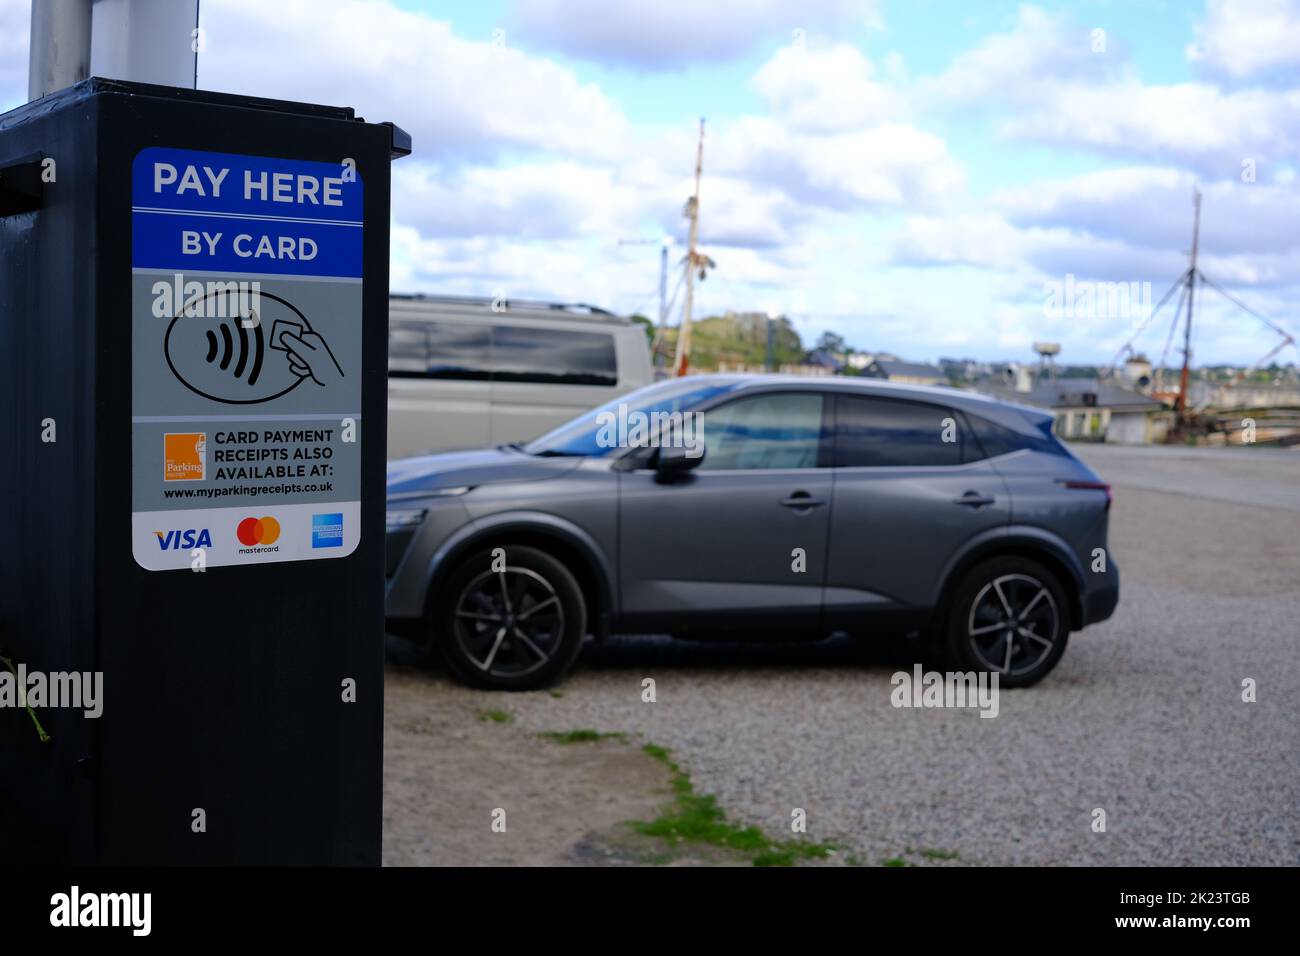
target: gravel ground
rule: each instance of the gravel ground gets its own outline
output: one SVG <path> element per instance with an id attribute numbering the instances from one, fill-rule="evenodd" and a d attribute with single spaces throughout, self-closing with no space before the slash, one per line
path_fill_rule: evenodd
<path id="1" fill-rule="evenodd" d="M 714 794 L 732 817 L 788 837 L 793 808 L 807 811 L 808 838 L 833 841 L 859 861 L 970 864 L 1204 865 L 1300 863 L 1300 655 L 1295 651 L 1300 605 L 1300 511 L 1286 506 L 1300 483 L 1300 455 L 1274 455 L 1250 461 L 1250 494 L 1235 501 L 1226 491 L 1236 467 L 1207 456 L 1176 464 L 1181 449 L 1084 449 L 1084 456 L 1117 487 L 1110 544 L 1122 570 L 1122 600 L 1114 619 L 1075 635 L 1058 670 L 1033 689 L 1003 691 L 997 719 L 980 719 L 975 711 L 890 707 L 890 675 L 912 662 L 911 648 L 850 642 L 765 646 L 688 644 L 655 637 L 617 638 L 587 649 L 559 696 L 483 694 L 456 687 L 440 672 L 401 666 L 390 673 L 386 747 L 386 862 L 600 862 L 582 850 L 622 819 L 641 819 L 664 794 L 653 772 L 634 771 L 636 751 L 612 742 L 589 746 L 590 767 L 535 734 L 589 727 L 669 747 L 701 792 Z M 517 847 L 486 843 L 488 805 L 507 783 L 521 808 L 547 798 L 546 813 L 532 812 Z M 1141 489 L 1151 459 L 1178 476 L 1176 494 Z M 431 830 L 426 807 L 450 794 L 459 809 Z M 511 723 L 485 726 L 476 713 L 488 707 L 509 707 Z M 1258 681 L 1258 703 L 1241 702 L 1241 680 Z M 642 703 L 641 681 L 655 679 L 658 702 Z M 1106 810 L 1106 833 L 1091 831 L 1094 808 Z"/>

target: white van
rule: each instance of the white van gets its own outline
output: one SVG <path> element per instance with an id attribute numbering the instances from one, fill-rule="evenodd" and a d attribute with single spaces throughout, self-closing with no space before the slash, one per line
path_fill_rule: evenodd
<path id="1" fill-rule="evenodd" d="M 644 325 L 590 306 L 439 296 L 390 296 L 389 354 L 388 457 L 394 459 L 422 452 L 487 446 L 530 439 L 618 395 L 651 383 L 653 375 Z"/>

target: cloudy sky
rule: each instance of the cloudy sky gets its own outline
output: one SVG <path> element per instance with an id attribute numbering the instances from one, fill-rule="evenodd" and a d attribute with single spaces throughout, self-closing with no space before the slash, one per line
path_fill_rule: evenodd
<path id="1" fill-rule="evenodd" d="M 658 248 L 619 245 L 619 239 L 674 238 L 674 263 L 681 255 L 698 119 L 707 118 L 700 244 L 718 265 L 697 296 L 699 315 L 734 307 L 790 314 L 807 342 L 830 328 L 861 350 L 891 350 L 907 357 L 1029 358 L 1033 340 L 1059 340 L 1064 362 L 1107 361 L 1134 330 L 1134 316 L 1047 308 L 1054 282 L 1148 282 L 1156 300 L 1187 266 L 1194 185 L 1203 189 L 1202 265 L 1207 274 L 1256 309 L 1300 333 L 1300 0 L 1242 0 L 1024 3 L 948 0 L 711 0 L 703 4 L 654 0 L 201 0 L 207 47 L 198 67 L 201 88 L 353 106 L 369 120 L 393 120 L 413 134 L 416 153 L 393 167 L 393 289 L 555 298 L 656 314 Z M 1276 343 L 1274 335 L 1209 295 L 1197 318 L 1197 362 L 1250 362 Z M 29 0 L 0 0 L 0 110 L 25 99 Z M 1158 359 L 1169 327 L 1163 316 L 1146 327 L 1137 345 Z"/>

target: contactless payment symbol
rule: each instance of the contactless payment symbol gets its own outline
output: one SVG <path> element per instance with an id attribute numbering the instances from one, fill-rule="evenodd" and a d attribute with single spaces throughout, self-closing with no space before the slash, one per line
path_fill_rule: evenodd
<path id="1" fill-rule="evenodd" d="M 260 290 L 254 296 L 258 306 L 247 318 L 240 318 L 241 305 L 226 302 L 239 296 L 236 290 L 219 290 L 189 303 L 169 322 L 163 344 L 167 366 L 178 381 L 195 394 L 223 404 L 260 404 L 281 397 L 306 382 L 320 388 L 340 381 L 346 376 L 329 345 L 300 310 L 281 297 Z"/>

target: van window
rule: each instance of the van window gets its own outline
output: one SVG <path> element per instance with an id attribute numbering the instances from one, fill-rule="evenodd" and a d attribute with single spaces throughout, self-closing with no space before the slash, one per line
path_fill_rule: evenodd
<path id="1" fill-rule="evenodd" d="M 389 373 L 391 377 L 617 386 L 617 364 L 613 337 L 607 333 L 504 326 L 485 326 L 467 323 L 395 322 L 390 324 L 389 345 Z"/>
<path id="2" fill-rule="evenodd" d="M 511 326 L 492 326 L 492 365 L 494 381 L 610 386 L 617 385 L 617 367 L 613 337 L 606 333 L 573 331 Z"/>
<path id="3" fill-rule="evenodd" d="M 424 377 L 428 370 L 428 348 L 426 328 L 422 325 L 392 323 L 390 327 L 388 351 L 389 358 L 388 367 L 390 376 L 399 377 Z"/>
<path id="4" fill-rule="evenodd" d="M 395 322 L 390 324 L 388 373 L 391 377 L 475 380 L 490 380 L 488 328 L 469 325 L 419 322 Z"/>
<path id="5" fill-rule="evenodd" d="M 490 336 L 488 328 L 470 324 L 448 323 L 427 323 L 428 341 L 427 378 L 488 381 L 491 376 L 490 351 Z"/>

